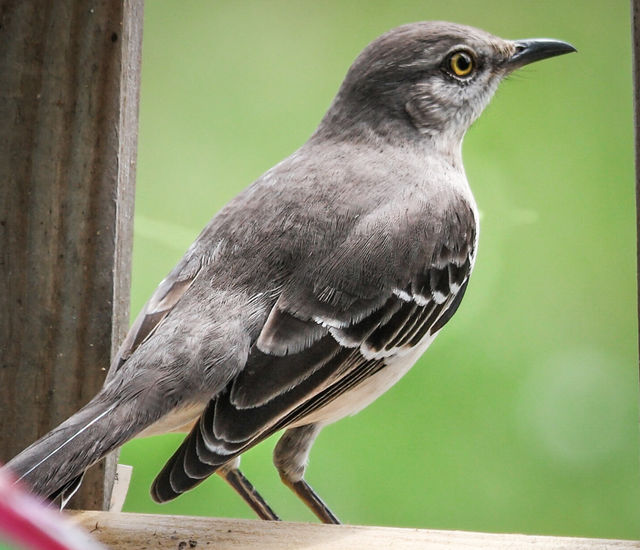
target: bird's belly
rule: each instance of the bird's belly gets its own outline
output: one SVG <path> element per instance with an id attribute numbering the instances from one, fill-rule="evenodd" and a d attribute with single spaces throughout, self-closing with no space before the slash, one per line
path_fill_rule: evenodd
<path id="1" fill-rule="evenodd" d="M 175 432 L 183 432 L 188 433 L 199 418 L 203 411 L 206 403 L 192 403 L 175 409 L 161 418 L 153 424 L 149 426 L 137 435 L 137 437 L 144 437 L 166 433 Z"/>
<path id="2" fill-rule="evenodd" d="M 428 335 L 410 352 L 402 355 L 387 357 L 385 366 L 375 374 L 371 376 L 352 389 L 340 395 L 328 404 L 288 427 L 295 427 L 313 423 L 330 424 L 346 416 L 355 414 L 366 407 L 395 384 L 416 362 L 435 338 L 436 334 Z"/>

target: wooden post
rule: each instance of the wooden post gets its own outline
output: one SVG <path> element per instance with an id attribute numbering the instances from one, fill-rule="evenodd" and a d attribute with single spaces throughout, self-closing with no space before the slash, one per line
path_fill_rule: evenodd
<path id="1" fill-rule="evenodd" d="M 3 463 L 80 408 L 100 389 L 112 356 L 127 329 L 128 318 L 143 0 L 3 0 L 0 6 L 0 459 Z M 90 509 L 104 509 L 108 505 L 113 475 L 102 466 L 89 473 L 74 505 Z"/>

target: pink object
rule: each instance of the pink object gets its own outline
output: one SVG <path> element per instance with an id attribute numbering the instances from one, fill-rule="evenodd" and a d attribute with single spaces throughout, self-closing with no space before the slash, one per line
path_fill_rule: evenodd
<path id="1" fill-rule="evenodd" d="M 38 499 L 24 491 L 20 485 L 16 483 L 6 470 L 0 468 L 0 539 L 30 550 L 106 550 L 103 546 L 91 539 L 88 534 L 69 522 L 61 513 L 47 506 Z"/>

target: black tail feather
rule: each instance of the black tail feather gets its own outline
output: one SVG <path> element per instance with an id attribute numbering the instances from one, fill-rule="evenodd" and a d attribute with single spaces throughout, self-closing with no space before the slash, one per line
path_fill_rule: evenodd
<path id="1" fill-rule="evenodd" d="M 154 413 L 141 415 L 140 396 L 122 400 L 116 396 L 108 399 L 102 391 L 92 401 L 71 417 L 27 448 L 7 463 L 5 467 L 11 471 L 15 477 L 26 484 L 34 494 L 49 499 L 56 499 L 64 505 L 79 486 L 85 470 L 133 437 L 165 413 L 157 407 Z"/>

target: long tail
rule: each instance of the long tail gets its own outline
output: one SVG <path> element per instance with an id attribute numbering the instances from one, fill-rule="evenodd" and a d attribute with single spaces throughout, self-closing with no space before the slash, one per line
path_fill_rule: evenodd
<path id="1" fill-rule="evenodd" d="M 26 483 L 35 494 L 45 497 L 55 495 L 64 487 L 70 485 L 83 474 L 85 470 L 113 450 L 122 445 L 160 417 L 164 411 L 145 407 L 134 397 L 124 400 L 112 395 L 110 399 L 102 391 L 78 412 L 13 458 L 6 466 L 18 478 Z"/>

